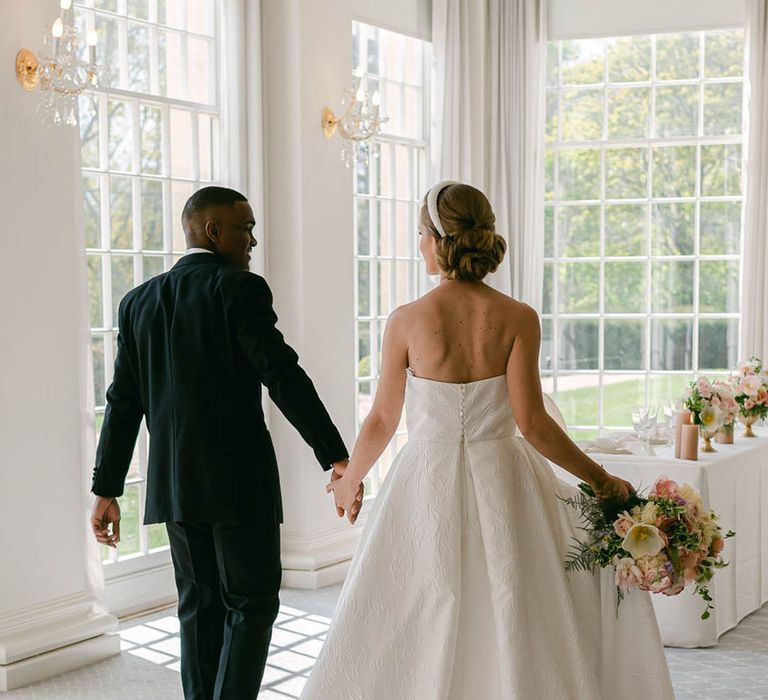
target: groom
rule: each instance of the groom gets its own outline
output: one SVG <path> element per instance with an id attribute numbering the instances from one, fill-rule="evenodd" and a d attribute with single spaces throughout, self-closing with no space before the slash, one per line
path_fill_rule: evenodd
<path id="1" fill-rule="evenodd" d="M 332 470 L 332 481 L 343 474 L 349 453 L 295 353 L 277 329 L 271 293 L 265 279 L 248 271 L 255 219 L 246 197 L 225 187 L 205 187 L 191 196 L 181 215 L 188 251 L 171 269 L 131 291 L 121 302 L 114 379 L 107 393 L 107 406 L 96 457 L 92 490 L 96 497 L 91 522 L 97 541 L 115 547 L 120 539 L 120 512 L 116 498 L 122 494 L 141 420 L 145 416 L 151 438 L 144 524 L 166 522 L 179 597 L 178 611 L 181 628 L 181 675 L 186 700 L 252 700 L 257 697 L 268 652 L 272 626 L 278 611 L 281 575 L 279 526 L 282 512 L 277 463 L 262 409 L 261 384 L 312 450 L 323 469 Z M 356 518 L 362 503 L 361 491 L 351 514 Z"/>

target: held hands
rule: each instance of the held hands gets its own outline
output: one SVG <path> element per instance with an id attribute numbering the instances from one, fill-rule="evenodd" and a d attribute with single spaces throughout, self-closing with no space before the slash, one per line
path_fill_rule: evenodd
<path id="1" fill-rule="evenodd" d="M 115 498 L 98 496 L 96 497 L 91 517 L 91 525 L 97 541 L 102 544 L 115 548 L 120 540 L 120 519 L 121 517 L 119 505 Z M 112 533 L 110 534 L 108 527 L 112 523 Z"/>
<path id="2" fill-rule="evenodd" d="M 352 483 L 349 478 L 344 476 L 348 460 L 335 463 L 331 475 L 331 481 L 326 487 L 327 494 L 333 492 L 338 517 L 342 517 L 346 514 L 351 525 L 355 523 L 361 510 L 364 496 L 364 486 L 361 481 L 356 484 Z"/>

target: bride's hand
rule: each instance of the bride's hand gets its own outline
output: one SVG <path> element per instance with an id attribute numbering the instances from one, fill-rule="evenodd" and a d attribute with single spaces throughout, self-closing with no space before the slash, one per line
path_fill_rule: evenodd
<path id="1" fill-rule="evenodd" d="M 326 486 L 326 492 L 329 493 L 333 492 L 336 506 L 339 517 L 343 517 L 345 512 L 350 523 L 354 524 L 361 510 L 364 494 L 364 486 L 362 482 L 353 483 L 347 475 L 334 479 Z"/>
<path id="2" fill-rule="evenodd" d="M 616 499 L 622 501 L 628 500 L 636 491 L 630 482 L 610 474 L 606 472 L 605 476 L 598 482 L 593 485 L 593 489 L 597 497 L 601 499 Z"/>

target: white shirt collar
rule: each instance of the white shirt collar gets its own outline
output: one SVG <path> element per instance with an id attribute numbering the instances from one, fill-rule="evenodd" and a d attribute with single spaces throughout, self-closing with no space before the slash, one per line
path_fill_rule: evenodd
<path id="1" fill-rule="evenodd" d="M 185 255 L 200 253 L 205 253 L 214 254 L 213 251 L 203 248 L 197 247 L 193 247 L 187 249 L 184 254 Z"/>

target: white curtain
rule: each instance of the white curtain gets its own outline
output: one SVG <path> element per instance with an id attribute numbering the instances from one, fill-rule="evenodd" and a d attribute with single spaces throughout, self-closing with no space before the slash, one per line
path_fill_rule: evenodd
<path id="1" fill-rule="evenodd" d="M 768 0 L 747 0 L 748 101 L 749 107 L 749 132 L 747 153 L 742 288 L 742 324 L 740 353 L 745 359 L 753 354 L 768 359 L 768 244 L 768 84 Z"/>
<path id="2" fill-rule="evenodd" d="M 502 267 L 491 281 L 494 286 L 541 310 L 543 260 L 544 76 L 546 57 L 545 0 L 433 0 L 433 49 L 436 61 L 436 80 L 434 93 L 433 156 L 436 180 L 449 178 L 467 182 L 481 189 L 488 195 L 497 217 L 497 231 L 508 240 L 508 254 Z"/>

